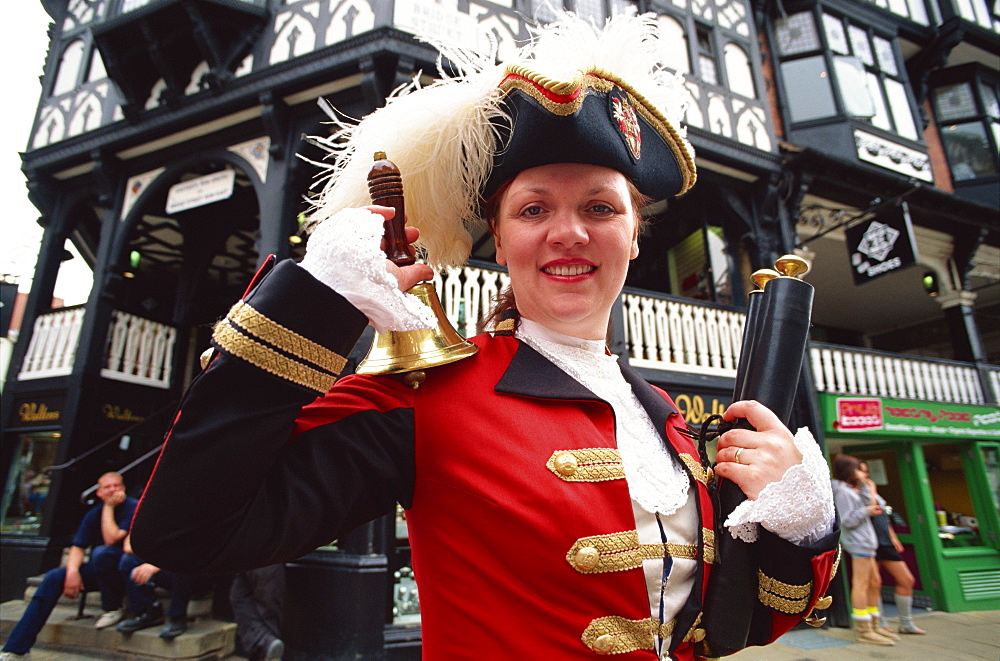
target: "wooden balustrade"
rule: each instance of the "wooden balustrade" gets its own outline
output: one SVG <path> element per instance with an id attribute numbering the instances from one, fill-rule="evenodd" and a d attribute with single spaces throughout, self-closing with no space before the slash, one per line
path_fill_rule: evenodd
<path id="1" fill-rule="evenodd" d="M 106 378 L 166 389 L 170 386 L 174 346 L 177 332 L 175 328 L 120 311 L 113 311 L 108 336 L 106 360 L 101 374 Z M 81 306 L 62 309 L 40 315 L 35 322 L 33 334 L 18 379 L 25 380 L 56 377 L 70 375 L 74 366 L 85 309 Z"/>
<path id="2" fill-rule="evenodd" d="M 939 360 L 864 350 L 856 348 L 813 343 L 810 349 L 813 377 L 817 391 L 889 397 L 901 399 L 917 399 L 958 403 L 981 404 L 989 400 L 984 394 L 976 367 L 970 363 Z M 1000 393 L 1000 370 L 990 370 L 993 386 L 992 401 L 997 401 Z"/>

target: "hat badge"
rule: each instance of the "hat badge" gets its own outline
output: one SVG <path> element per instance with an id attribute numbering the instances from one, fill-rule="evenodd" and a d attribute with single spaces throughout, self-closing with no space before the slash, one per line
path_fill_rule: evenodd
<path id="1" fill-rule="evenodd" d="M 620 131 L 634 158 L 639 159 L 641 152 L 641 132 L 635 108 L 626 100 L 618 96 L 612 96 L 612 114 L 618 125 Z"/>

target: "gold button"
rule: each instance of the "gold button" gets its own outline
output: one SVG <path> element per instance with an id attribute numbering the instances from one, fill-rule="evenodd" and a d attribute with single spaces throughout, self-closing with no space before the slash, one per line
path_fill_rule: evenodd
<path id="1" fill-rule="evenodd" d="M 576 474 L 578 470 L 578 465 L 576 457 L 571 453 L 562 453 L 557 456 L 554 461 L 554 466 L 557 472 L 564 476 L 572 476 Z"/>
<path id="2" fill-rule="evenodd" d="M 819 610 L 826 610 L 831 606 L 833 601 L 833 596 L 828 595 L 819 599 L 816 603 L 815 608 Z"/>
<path id="3" fill-rule="evenodd" d="M 574 557 L 574 563 L 576 567 L 582 570 L 590 570 L 598 565 L 600 558 L 600 553 L 596 548 L 588 546 L 578 549 Z"/>
<path id="4" fill-rule="evenodd" d="M 715 475 L 714 470 L 709 466 L 706 470 L 706 480 L 709 485 L 715 480 Z"/>
<path id="5" fill-rule="evenodd" d="M 212 357 L 214 351 L 215 351 L 214 347 L 210 347 L 200 354 L 200 365 L 203 370 L 207 367 Z"/>
<path id="6" fill-rule="evenodd" d="M 701 642 L 706 636 L 707 631 L 703 628 L 695 628 L 691 633 L 690 639 L 694 642 Z"/>
<path id="7" fill-rule="evenodd" d="M 607 654 L 611 652 L 615 646 L 615 638 L 609 634 L 605 634 L 598 637 L 593 644 L 593 650 L 601 654 Z"/>

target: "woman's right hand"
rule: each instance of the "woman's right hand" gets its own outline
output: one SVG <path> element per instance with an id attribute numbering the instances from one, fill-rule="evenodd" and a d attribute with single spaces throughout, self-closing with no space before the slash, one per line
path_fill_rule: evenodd
<path id="1" fill-rule="evenodd" d="M 868 505 L 867 509 L 869 513 L 869 516 L 877 516 L 883 512 L 882 507 L 876 504 Z"/>
<path id="2" fill-rule="evenodd" d="M 400 290 L 405 292 L 418 283 L 432 279 L 434 275 L 433 270 L 425 264 L 418 263 L 408 266 L 400 267 L 386 259 L 386 269 L 395 276 Z M 395 216 L 395 208 L 376 205 L 371 205 L 365 208 L 389 220 Z M 404 229 L 407 242 L 413 244 L 419 236 L 419 229 L 405 225 Z M 385 250 L 385 241 L 383 237 L 381 248 Z"/>

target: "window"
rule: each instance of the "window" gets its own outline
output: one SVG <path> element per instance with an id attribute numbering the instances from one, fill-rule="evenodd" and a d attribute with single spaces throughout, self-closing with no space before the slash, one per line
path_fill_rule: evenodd
<path id="1" fill-rule="evenodd" d="M 712 85 L 720 85 L 714 44 L 711 31 L 707 28 L 699 26 L 696 31 L 697 41 L 697 61 L 698 73 L 702 82 Z"/>
<path id="2" fill-rule="evenodd" d="M 4 534 L 39 534 L 43 512 L 49 490 L 50 476 L 44 469 L 55 464 L 56 455 L 60 434 L 56 432 L 36 432 L 22 434 L 17 438 L 18 449 L 16 457 L 10 468 L 0 510 L 0 530 Z"/>
<path id="3" fill-rule="evenodd" d="M 868 122 L 874 126 L 914 141 L 920 138 L 913 115 L 912 106 L 894 44 L 867 27 L 830 13 L 823 12 L 818 23 L 813 12 L 802 12 L 776 20 L 775 34 L 792 122 L 799 122 L 840 115 Z"/>
<path id="4" fill-rule="evenodd" d="M 933 107 L 953 180 L 959 182 L 997 175 L 1000 171 L 998 153 L 1000 141 L 1000 97 L 997 84 L 981 79 L 972 78 L 965 81 L 938 86 L 933 93 Z"/>
<path id="5" fill-rule="evenodd" d="M 77 39 L 72 42 L 66 47 L 60 60 L 52 91 L 53 96 L 69 92 L 76 88 L 79 78 L 85 46 L 83 40 Z"/>

